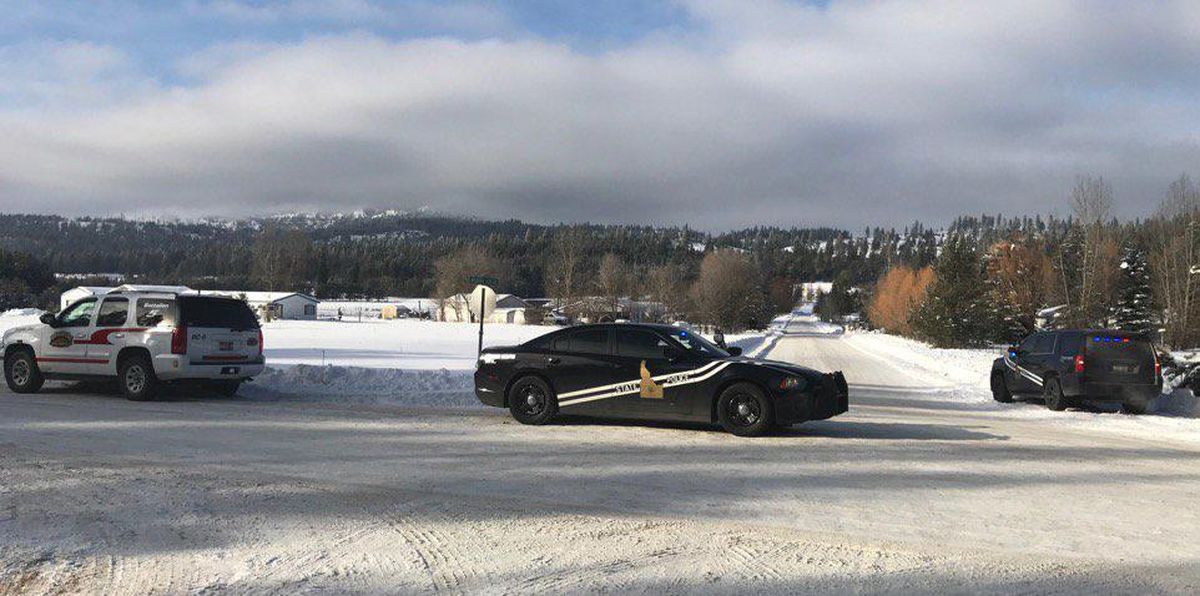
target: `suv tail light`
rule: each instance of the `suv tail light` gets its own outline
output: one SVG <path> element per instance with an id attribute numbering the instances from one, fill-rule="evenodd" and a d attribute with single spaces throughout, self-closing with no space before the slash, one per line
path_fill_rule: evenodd
<path id="1" fill-rule="evenodd" d="M 187 353 L 187 345 L 188 341 L 187 334 L 187 326 L 182 324 L 176 326 L 172 332 L 171 341 L 171 353 L 181 355 Z"/>
<path id="2" fill-rule="evenodd" d="M 1083 373 L 1085 370 L 1085 360 L 1083 354 L 1075 355 L 1074 362 L 1074 373 Z"/>
<path id="3" fill-rule="evenodd" d="M 264 346 L 263 343 L 263 333 L 261 327 L 257 331 L 258 337 L 257 342 L 258 352 L 258 356 L 261 358 L 263 355 Z"/>
<path id="4" fill-rule="evenodd" d="M 1155 379 L 1161 378 L 1162 374 L 1162 365 L 1158 355 L 1157 350 L 1154 350 L 1155 374 Z"/>

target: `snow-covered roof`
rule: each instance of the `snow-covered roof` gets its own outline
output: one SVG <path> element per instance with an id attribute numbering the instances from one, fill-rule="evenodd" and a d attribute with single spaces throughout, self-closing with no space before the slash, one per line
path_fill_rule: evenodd
<path id="1" fill-rule="evenodd" d="M 525 303 L 525 300 L 513 294 L 505 293 L 498 293 L 496 296 L 496 301 L 501 302 L 507 299 L 515 299 Z M 450 301 L 457 302 L 462 302 L 467 300 L 467 294 L 458 294 L 446 300 Z"/>
<path id="2" fill-rule="evenodd" d="M 211 290 L 201 292 L 205 294 L 218 295 L 239 298 L 244 298 L 247 302 L 254 303 L 271 303 L 279 301 L 283 299 L 295 296 L 316 303 L 320 300 L 306 293 L 296 292 L 254 291 L 216 290 Z"/>
<path id="3" fill-rule="evenodd" d="M 115 289 L 111 287 L 93 286 L 78 286 L 66 291 L 64 294 L 70 292 L 80 292 L 95 295 L 103 295 Z"/>
<path id="4" fill-rule="evenodd" d="M 157 293 L 177 294 L 194 292 L 196 291 L 186 286 L 174 285 L 156 285 L 134 284 L 125 284 L 112 289 L 112 291 L 119 292 L 134 292 Z"/>

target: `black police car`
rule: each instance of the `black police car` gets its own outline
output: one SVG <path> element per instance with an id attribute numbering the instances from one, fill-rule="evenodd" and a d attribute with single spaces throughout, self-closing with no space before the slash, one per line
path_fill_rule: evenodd
<path id="1" fill-rule="evenodd" d="M 1035 333 L 1016 346 L 1010 347 L 1004 357 L 995 360 L 990 377 L 994 400 L 1008 404 L 1017 395 L 1041 395 L 1049 409 L 1060 411 L 1081 401 L 1120 402 L 1124 411 L 1137 414 L 1145 413 L 1151 401 L 1162 391 L 1161 365 L 1151 341 L 1143 335 L 1111 330 L 1061 330 Z"/>
<path id="2" fill-rule="evenodd" d="M 774 425 L 785 426 L 809 420 L 825 419 L 848 411 L 848 389 L 841 372 L 827 374 L 791 364 L 741 357 L 739 348 L 722 349 L 690 331 L 672 326 L 617 323 L 576 326 L 553 332 L 516 347 L 488 348 L 481 354 L 474 377 L 477 397 L 486 405 L 509 408 L 515 420 L 527 424 L 546 424 L 558 413 L 590 416 L 718 423 L 730 433 L 745 436 L 761 435 Z"/>

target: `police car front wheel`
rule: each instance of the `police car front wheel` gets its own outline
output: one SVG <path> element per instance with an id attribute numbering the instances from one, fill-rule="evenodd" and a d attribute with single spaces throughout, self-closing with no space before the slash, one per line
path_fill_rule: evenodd
<path id="1" fill-rule="evenodd" d="M 5 379 L 9 388 L 15 393 L 35 393 L 42 387 L 44 379 L 36 363 L 36 359 L 31 351 L 23 349 L 16 349 L 5 358 L 4 367 Z"/>
<path id="2" fill-rule="evenodd" d="M 717 417 L 720 424 L 726 431 L 739 436 L 759 436 L 769 431 L 773 423 L 773 410 L 765 394 L 757 386 L 747 383 L 735 383 L 721 392 L 717 405 Z"/>
<path id="3" fill-rule="evenodd" d="M 536 425 L 543 425 L 549 423 L 558 413 L 557 397 L 546 382 L 536 376 L 528 376 L 517 380 L 510 389 L 508 397 L 510 412 L 515 420 L 523 424 Z"/>

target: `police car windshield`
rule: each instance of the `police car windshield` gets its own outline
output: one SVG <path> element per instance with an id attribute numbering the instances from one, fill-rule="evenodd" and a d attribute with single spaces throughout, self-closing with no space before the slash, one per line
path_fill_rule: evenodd
<path id="1" fill-rule="evenodd" d="M 729 357 L 729 353 L 709 342 L 699 335 L 683 329 L 676 329 L 667 332 L 673 339 L 692 353 L 708 357 L 722 358 Z"/>

